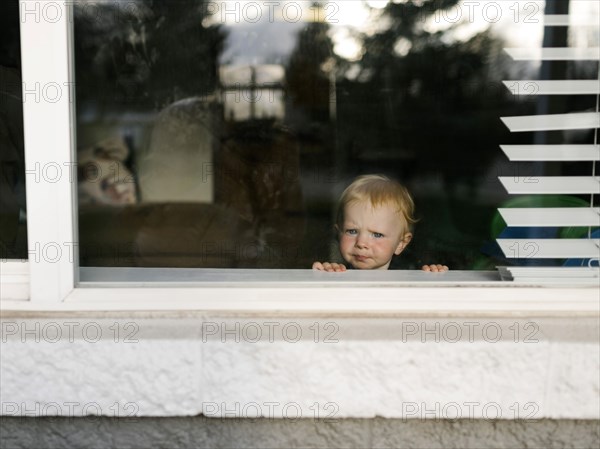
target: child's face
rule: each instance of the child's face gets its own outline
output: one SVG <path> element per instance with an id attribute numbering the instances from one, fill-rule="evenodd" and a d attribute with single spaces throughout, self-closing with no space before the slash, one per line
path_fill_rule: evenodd
<path id="1" fill-rule="evenodd" d="M 369 201 L 358 201 L 345 206 L 344 213 L 344 221 L 342 229 L 338 229 L 340 250 L 342 257 L 356 269 L 387 269 L 394 254 L 399 255 L 410 241 L 412 234 L 404 232 L 401 221 L 391 205 L 380 205 L 374 208 Z"/>

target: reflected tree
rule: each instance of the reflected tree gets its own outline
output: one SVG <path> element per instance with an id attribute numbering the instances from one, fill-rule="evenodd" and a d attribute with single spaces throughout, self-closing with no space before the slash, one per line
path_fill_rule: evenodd
<path id="1" fill-rule="evenodd" d="M 159 109 L 182 98 L 212 94 L 218 83 L 218 56 L 222 50 L 225 34 L 221 26 L 207 24 L 208 12 L 207 2 L 203 0 L 146 0 L 126 3 L 112 2 L 94 4 L 92 8 L 81 6 L 75 8 L 75 44 L 77 95 L 79 105 L 85 105 L 88 98 L 98 105 L 98 91 L 103 92 L 103 102 L 99 105 L 106 109 L 152 108 Z"/>
<path id="2" fill-rule="evenodd" d="M 296 45 L 291 55 L 286 68 L 286 82 L 288 102 L 289 107 L 287 113 L 288 121 L 304 123 L 309 122 L 317 122 L 324 123 L 330 120 L 330 74 L 333 68 L 333 45 L 328 35 L 329 25 L 324 22 L 315 21 L 307 24 L 298 35 Z M 320 8 L 317 3 L 312 8 Z"/>
<path id="3" fill-rule="evenodd" d="M 302 181 L 311 183 L 318 195 L 307 195 L 304 200 L 307 218 L 306 231 L 300 244 L 302 250 L 298 258 L 298 267 L 309 267 L 314 260 L 329 259 L 330 243 L 324 236 L 328 230 L 333 228 L 330 199 L 333 195 L 329 191 L 335 186 L 331 180 L 336 169 L 336 126 L 332 104 L 335 81 L 334 77 L 335 63 L 333 44 L 329 35 L 330 25 L 324 21 L 307 22 L 302 30 L 298 33 L 295 46 L 286 65 L 286 125 L 295 135 L 300 156 L 298 174 L 302 176 Z M 325 16 L 317 13 L 322 6 L 318 1 L 311 6 L 315 16 Z"/>
<path id="4" fill-rule="evenodd" d="M 507 135 L 498 117 L 515 105 L 501 83 L 502 73 L 497 73 L 502 43 L 488 31 L 480 32 L 465 40 L 459 40 L 451 37 L 457 25 L 442 31 L 428 31 L 425 23 L 442 10 L 455 6 L 459 0 L 440 0 L 425 2 L 410 1 L 402 3 L 389 2 L 383 12 L 383 23 L 390 23 L 385 29 L 372 35 L 363 35 L 364 56 L 355 65 L 360 72 L 350 80 L 346 78 L 338 83 L 340 121 L 350 162 L 389 161 L 389 171 L 407 181 L 414 175 L 422 176 L 427 173 L 442 176 L 446 186 L 451 188 L 459 184 L 473 185 L 487 170 L 492 160 L 497 154 L 498 143 Z"/>

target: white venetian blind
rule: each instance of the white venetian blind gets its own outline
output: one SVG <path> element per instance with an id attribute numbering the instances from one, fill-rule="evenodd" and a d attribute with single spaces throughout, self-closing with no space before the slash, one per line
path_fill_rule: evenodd
<path id="1" fill-rule="evenodd" d="M 600 69 L 596 80 L 520 80 L 504 81 L 505 86 L 515 95 L 596 95 L 596 110 L 576 111 L 565 114 L 543 114 L 531 116 L 505 117 L 500 118 L 512 133 L 584 130 L 594 130 L 594 144 L 576 144 L 500 145 L 510 161 L 530 161 L 534 162 L 555 161 L 569 162 L 574 161 L 588 162 L 591 169 L 587 176 L 529 176 L 499 177 L 500 181 L 510 195 L 575 195 L 589 197 L 589 207 L 539 207 L 500 208 L 499 212 L 508 227 L 529 227 L 533 228 L 556 227 L 588 227 L 588 233 L 581 238 L 498 238 L 497 242 L 507 258 L 518 259 L 538 258 L 543 259 L 581 259 L 580 266 L 542 267 L 499 267 L 501 276 L 508 280 L 571 282 L 598 284 L 600 280 L 600 270 L 597 266 L 600 255 L 600 239 L 595 237 L 595 228 L 600 226 L 600 208 L 594 205 L 600 192 L 600 177 L 595 167 L 600 157 L 600 147 L 598 141 L 598 129 L 600 125 Z M 586 48 L 541 48 L 537 49 L 505 48 L 506 53 L 515 61 L 595 61 L 600 64 L 600 48 L 593 46 Z M 600 22 L 599 17 L 586 17 L 575 20 L 568 15 L 545 15 L 544 27 L 592 27 L 598 29 Z M 598 45 L 597 38 L 594 45 Z"/>

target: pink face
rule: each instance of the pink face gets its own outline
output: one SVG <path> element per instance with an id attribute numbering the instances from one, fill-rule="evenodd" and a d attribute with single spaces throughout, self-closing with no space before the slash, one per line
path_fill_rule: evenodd
<path id="1" fill-rule="evenodd" d="M 394 254 L 399 255 L 413 236 L 409 233 L 405 233 L 400 219 L 392 207 L 388 205 L 380 205 L 374 208 L 369 201 L 352 202 L 344 208 L 344 221 L 342 229 L 338 229 L 340 238 L 340 252 L 345 261 L 357 269 L 387 269 Z"/>

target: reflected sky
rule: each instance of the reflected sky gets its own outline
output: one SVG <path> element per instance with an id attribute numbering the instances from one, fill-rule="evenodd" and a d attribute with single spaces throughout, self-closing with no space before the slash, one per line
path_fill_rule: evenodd
<path id="1" fill-rule="evenodd" d="M 330 33 L 336 55 L 351 61 L 360 60 L 363 50 L 356 33 L 372 34 L 387 28 L 388 24 L 381 11 L 391 0 L 347 0 L 322 2 L 319 8 L 313 2 L 297 1 L 260 2 L 248 0 L 222 2 L 212 2 L 211 16 L 207 24 L 224 24 L 231 33 L 221 60 L 223 64 L 249 64 L 284 63 L 286 56 L 292 52 L 298 32 L 309 22 L 320 21 L 330 25 Z M 422 24 L 424 30 L 430 32 L 445 31 L 444 40 L 448 45 L 455 41 L 464 41 L 489 28 L 509 46 L 529 47 L 540 46 L 543 34 L 544 1 L 473 1 L 463 0 L 453 7 L 426 17 Z M 599 2 L 587 0 L 571 0 L 570 12 L 573 17 L 572 22 L 576 26 L 579 17 L 599 16 Z M 571 26 L 573 45 L 598 45 L 598 37 L 584 27 Z M 404 55 L 410 50 L 400 41 L 397 46 L 399 55 Z M 405 3 L 410 0 L 392 0 L 396 3 Z"/>

